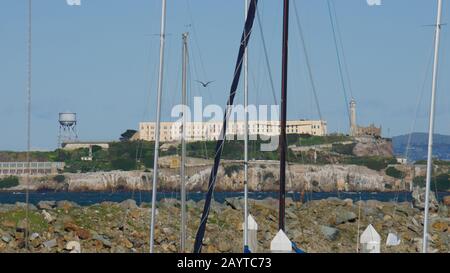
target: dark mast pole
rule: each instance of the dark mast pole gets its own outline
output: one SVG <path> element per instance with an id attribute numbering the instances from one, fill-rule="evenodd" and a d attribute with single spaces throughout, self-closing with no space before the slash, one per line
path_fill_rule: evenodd
<path id="1" fill-rule="evenodd" d="M 285 231 L 285 206 L 286 184 L 286 151 L 287 147 L 286 140 L 286 129 L 287 107 L 287 89 L 288 67 L 288 45 L 289 23 L 289 0 L 284 0 L 283 25 L 283 34 L 282 57 L 282 75 L 281 98 L 281 115 L 280 130 L 281 128 L 280 137 L 280 181 L 279 204 L 279 229 Z"/>

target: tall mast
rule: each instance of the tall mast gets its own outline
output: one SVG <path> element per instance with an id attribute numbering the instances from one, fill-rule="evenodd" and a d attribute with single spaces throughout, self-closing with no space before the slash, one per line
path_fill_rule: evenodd
<path id="1" fill-rule="evenodd" d="M 425 196 L 425 207 L 423 239 L 423 247 L 422 252 L 425 253 L 427 252 L 428 238 L 429 197 L 430 187 L 432 172 L 432 159 L 433 137 L 434 132 L 435 112 L 435 104 L 437 83 L 438 65 L 439 52 L 440 42 L 441 20 L 442 10 L 442 0 L 438 0 L 437 21 L 436 25 L 435 40 L 435 47 L 434 60 L 432 82 L 431 107 L 430 111 L 429 124 L 428 154 L 427 163 L 426 189 Z"/>
<path id="2" fill-rule="evenodd" d="M 223 150 L 227 129 L 228 119 L 229 119 L 239 83 L 243 65 L 243 59 L 246 47 L 250 38 L 255 16 L 258 0 L 251 0 L 250 2 L 248 14 L 245 24 L 244 30 L 241 37 L 238 56 L 236 61 L 234 77 L 230 89 L 230 94 L 227 103 L 226 113 L 224 113 L 222 129 L 216 144 L 215 153 L 214 164 L 212 168 L 208 184 L 208 191 L 205 198 L 205 203 L 198 230 L 196 236 L 194 246 L 194 253 L 200 253 L 202 248 L 204 235 L 206 230 L 206 226 L 209 214 L 213 192 L 216 184 L 216 180 Z"/>
<path id="3" fill-rule="evenodd" d="M 285 206 L 286 184 L 286 147 L 287 149 L 286 140 L 286 130 L 287 108 L 287 89 L 288 67 L 288 45 L 289 23 L 289 0 L 284 0 L 283 23 L 283 31 L 282 54 L 282 75 L 281 98 L 281 115 L 280 130 L 281 128 L 280 137 L 280 181 L 279 204 L 279 229 L 285 231 Z"/>
<path id="4" fill-rule="evenodd" d="M 32 80 L 32 0 L 28 0 L 28 48 L 27 81 L 27 146 L 26 159 L 27 163 L 26 186 L 26 207 L 25 216 L 26 220 L 25 239 L 25 246 L 28 251 L 29 247 L 29 218 L 29 185 L 31 172 L 30 165 L 31 135 L 31 102 Z"/>
<path id="5" fill-rule="evenodd" d="M 248 49 L 246 44 L 244 55 L 244 113 L 245 111 L 244 128 L 245 132 L 244 133 L 245 140 L 244 141 L 244 233 L 244 249 L 248 244 L 248 214 L 249 216 L 248 207 Z M 245 0 L 245 6 L 244 11 L 245 20 L 247 20 L 248 6 L 248 0 Z M 244 32 L 244 35 L 247 36 L 247 33 Z"/>
<path id="6" fill-rule="evenodd" d="M 160 139 L 160 135 L 161 103 L 163 83 L 164 53 L 165 39 L 166 7 L 166 0 L 162 0 L 161 32 L 160 35 L 160 52 L 159 75 L 158 83 L 157 104 L 157 112 L 156 123 L 155 138 L 154 157 L 154 161 L 152 191 L 152 201 L 151 216 L 150 239 L 150 253 L 153 253 L 154 245 L 154 235 L 156 212 L 157 184 L 158 174 L 159 143 Z"/>
<path id="7" fill-rule="evenodd" d="M 189 33 L 183 33 L 182 36 L 183 41 L 182 72 L 182 100 L 183 112 L 182 125 L 181 144 L 182 148 L 181 159 L 180 173 L 181 181 L 181 240 L 180 244 L 181 248 L 181 253 L 185 253 L 186 249 L 186 195 L 185 172 L 186 148 L 186 130 L 187 98 L 186 94 L 187 88 L 187 76 L 188 54 L 188 47 L 187 43 Z"/>

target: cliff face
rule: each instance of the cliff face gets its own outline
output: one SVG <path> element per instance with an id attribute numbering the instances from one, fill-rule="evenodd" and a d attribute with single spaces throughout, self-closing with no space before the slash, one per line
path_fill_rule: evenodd
<path id="1" fill-rule="evenodd" d="M 381 172 L 374 171 L 363 166 L 347 165 L 308 165 L 292 164 L 287 168 L 287 191 L 334 191 L 338 190 L 345 191 L 387 191 L 391 189 L 395 190 L 396 179 L 385 175 Z M 131 171 L 131 172 L 116 171 L 112 172 L 102 172 L 79 174 L 64 174 L 66 180 L 60 183 L 53 181 L 51 177 L 33 177 L 30 186 L 31 190 L 47 189 L 54 190 L 83 191 L 144 190 L 150 190 L 153 174 L 152 172 Z M 254 191 L 277 191 L 279 187 L 279 165 L 273 162 L 250 163 L 249 170 L 249 190 Z M 242 163 L 227 163 L 219 168 L 216 190 L 234 192 L 243 191 L 243 179 L 244 175 Z M 211 165 L 202 165 L 195 167 L 188 167 L 186 181 L 188 191 L 207 191 Z M 158 186 L 160 191 L 178 191 L 180 187 L 180 178 L 178 169 L 160 168 Z M 24 189 L 25 181 L 21 181 L 21 185 L 13 190 Z"/>
<path id="2" fill-rule="evenodd" d="M 377 139 L 370 137 L 361 137 L 356 139 L 356 144 L 353 150 L 353 154 L 358 157 L 371 156 L 392 157 L 394 156 L 393 149 L 392 141 L 385 139 Z"/>
<path id="3" fill-rule="evenodd" d="M 393 184 L 395 180 L 365 167 L 349 165 L 327 165 L 323 166 L 303 165 L 290 165 L 287 172 L 287 191 L 300 191 L 304 190 L 311 191 L 334 191 L 338 190 L 355 191 L 359 190 L 368 191 L 381 191 L 385 190 L 385 183 L 389 184 Z M 249 170 L 249 189 L 252 191 L 277 191 L 279 188 L 279 169 L 277 165 L 268 166 L 260 165 L 255 166 L 251 166 Z M 220 168 L 217 183 L 216 189 L 220 191 L 243 191 L 243 178 L 244 174 L 242 170 L 234 173 L 230 175 L 226 175 L 223 168 Z M 206 190 L 210 170 L 208 169 L 189 177 L 188 186 L 193 190 Z"/>

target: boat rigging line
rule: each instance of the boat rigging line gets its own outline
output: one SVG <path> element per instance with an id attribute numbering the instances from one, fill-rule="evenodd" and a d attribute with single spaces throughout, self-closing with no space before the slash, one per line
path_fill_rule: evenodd
<path id="1" fill-rule="evenodd" d="M 267 49 L 266 42 L 263 29 L 262 21 L 260 17 L 260 12 L 258 7 L 257 12 L 257 17 L 259 30 L 263 48 L 264 53 L 265 57 L 265 61 L 267 69 L 269 76 L 269 78 L 271 90 L 275 104 L 276 105 L 278 105 L 278 103 L 276 95 L 271 67 L 268 55 L 268 51 Z"/>
<path id="2" fill-rule="evenodd" d="M 332 0 L 327 0 L 328 10 L 331 25 L 332 29 L 334 43 L 338 64 L 338 69 L 340 78 L 345 101 L 345 108 L 348 116 L 349 122 L 351 122 L 351 118 L 349 108 L 348 97 L 343 68 L 343 64 L 341 58 L 339 50 L 338 37 L 336 36 L 340 35 L 340 30 L 338 33 L 338 24 L 335 10 L 334 9 L 334 5 L 332 4 Z M 345 55 L 343 55 L 343 56 L 345 60 Z M 351 94 L 351 97 L 353 97 L 353 94 Z M 334 15 L 335 18 L 333 18 L 333 13 Z"/>
<path id="3" fill-rule="evenodd" d="M 319 117 L 322 122 L 323 118 L 319 102 L 316 85 L 315 82 L 313 75 L 311 64 L 303 33 L 304 33 L 301 25 L 299 13 L 297 7 L 296 1 L 293 1 L 294 10 L 295 14 L 297 27 L 302 46 L 306 64 L 308 72 L 309 79 L 311 83 L 311 87 L 314 95 L 314 98 L 316 105 Z"/>

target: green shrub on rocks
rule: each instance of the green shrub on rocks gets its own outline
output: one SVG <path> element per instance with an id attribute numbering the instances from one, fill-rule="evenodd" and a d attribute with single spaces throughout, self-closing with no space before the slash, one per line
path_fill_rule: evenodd
<path id="1" fill-rule="evenodd" d="M 9 177 L 1 178 L 0 179 L 0 189 L 5 189 L 15 187 L 19 185 L 19 178 L 15 176 L 7 176 Z"/>
<path id="2" fill-rule="evenodd" d="M 338 135 L 334 134 L 325 136 L 316 136 L 300 134 L 300 135 L 297 134 L 287 135 L 289 145 L 297 144 L 301 146 L 310 146 L 317 145 L 330 144 L 338 142 L 351 141 L 352 139 L 351 137 L 342 135 Z"/>
<path id="3" fill-rule="evenodd" d="M 233 173 L 236 173 L 242 170 L 243 170 L 243 166 L 239 165 L 228 165 L 230 166 L 225 166 L 224 168 L 225 174 L 229 177 L 231 177 Z"/>
<path id="4" fill-rule="evenodd" d="M 450 191 L 450 176 L 448 173 L 445 173 L 432 177 L 431 184 L 431 188 L 434 192 L 434 190 L 441 191 Z M 426 183 L 426 177 L 424 176 L 418 176 L 413 179 L 413 184 L 416 186 L 425 187 Z"/>
<path id="5" fill-rule="evenodd" d="M 357 144 L 333 144 L 331 150 L 334 152 L 345 155 L 353 155 L 353 150 L 356 145 Z"/>
<path id="6" fill-rule="evenodd" d="M 57 175 L 53 177 L 53 179 L 55 182 L 62 183 L 65 181 L 65 176 L 63 175 Z"/>
<path id="7" fill-rule="evenodd" d="M 374 157 L 353 157 L 345 160 L 344 164 L 352 164 L 356 165 L 365 166 L 373 170 L 380 171 L 388 167 L 388 166 L 392 161 L 393 163 L 392 158 Z"/>
<path id="8" fill-rule="evenodd" d="M 394 167 L 388 167 L 385 172 L 386 174 L 386 175 L 399 179 L 403 178 L 405 174 L 403 174 L 405 173 L 399 170 Z"/>
<path id="9" fill-rule="evenodd" d="M 442 166 L 450 166 L 450 161 L 448 160 L 433 160 L 433 165 Z M 427 160 L 419 160 L 414 163 L 416 165 L 425 165 L 427 164 Z"/>

